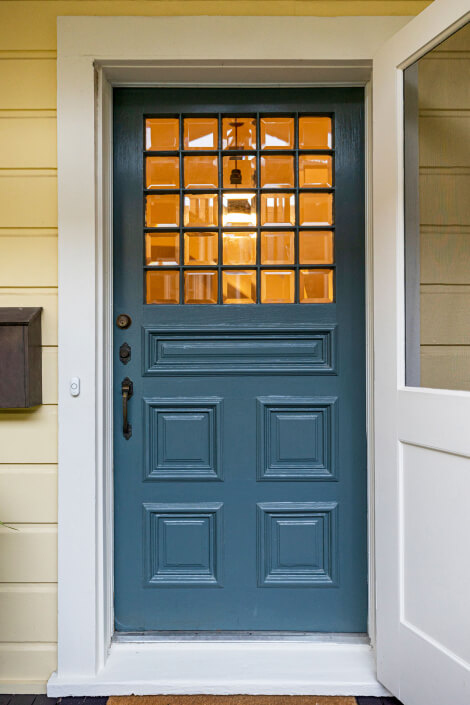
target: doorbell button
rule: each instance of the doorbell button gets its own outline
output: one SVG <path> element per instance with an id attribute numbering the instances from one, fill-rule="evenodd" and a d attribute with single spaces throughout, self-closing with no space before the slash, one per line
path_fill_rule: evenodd
<path id="1" fill-rule="evenodd" d="M 71 396 L 75 397 L 79 395 L 80 393 L 80 380 L 78 377 L 74 377 L 72 378 L 71 378 L 69 387 Z"/>

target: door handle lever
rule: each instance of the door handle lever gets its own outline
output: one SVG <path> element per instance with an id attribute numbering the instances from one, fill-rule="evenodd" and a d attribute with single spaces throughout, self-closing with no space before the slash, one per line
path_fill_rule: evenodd
<path id="1" fill-rule="evenodd" d="M 122 380 L 121 386 L 122 400 L 123 422 L 123 436 L 127 441 L 132 435 L 132 427 L 128 420 L 128 401 L 133 395 L 133 382 L 127 377 Z"/>

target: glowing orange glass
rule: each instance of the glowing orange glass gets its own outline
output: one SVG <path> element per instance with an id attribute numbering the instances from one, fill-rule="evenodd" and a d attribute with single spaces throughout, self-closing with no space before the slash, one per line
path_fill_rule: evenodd
<path id="1" fill-rule="evenodd" d="M 179 233 L 146 233 L 146 265 L 175 265 L 179 264 Z"/>
<path id="2" fill-rule="evenodd" d="M 213 304 L 217 303 L 217 299 L 218 279 L 216 271 L 189 271 L 184 272 L 184 301 L 188 304 Z"/>
<path id="3" fill-rule="evenodd" d="M 299 234 L 299 258 L 300 264 L 333 264 L 333 231 L 301 231 Z"/>
<path id="4" fill-rule="evenodd" d="M 295 275 L 294 271 L 268 270 L 261 271 L 261 303 L 293 303 L 295 295 Z"/>
<path id="5" fill-rule="evenodd" d="M 156 194 L 146 196 L 146 227 L 174 227 L 179 226 L 179 195 L 175 194 Z"/>
<path id="6" fill-rule="evenodd" d="M 299 149 L 332 149 L 332 122 L 330 117 L 299 117 Z"/>
<path id="7" fill-rule="evenodd" d="M 330 303 L 334 301 L 333 286 L 333 269 L 318 269 L 316 270 L 300 270 L 299 286 L 300 298 L 300 303 Z"/>
<path id="8" fill-rule="evenodd" d="M 179 120 L 171 118 L 152 118 L 146 120 L 145 133 L 146 149 L 153 151 L 174 151 L 179 149 Z"/>
<path id="9" fill-rule="evenodd" d="M 146 304 L 179 304 L 179 272 L 176 270 L 158 270 L 156 271 L 147 271 L 146 276 Z"/>
<path id="10" fill-rule="evenodd" d="M 256 272 L 248 270 L 233 270 L 229 271 L 223 271 L 222 275 L 223 297 L 224 304 L 247 304 L 256 302 Z"/>
<path id="11" fill-rule="evenodd" d="M 321 226 L 333 224 L 333 194 L 329 193 L 301 193 L 299 199 L 299 224 L 306 226 Z"/>

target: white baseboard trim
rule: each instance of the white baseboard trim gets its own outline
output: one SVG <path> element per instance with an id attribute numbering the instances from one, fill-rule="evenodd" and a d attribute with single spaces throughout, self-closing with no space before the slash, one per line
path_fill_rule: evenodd
<path id="1" fill-rule="evenodd" d="M 82 677 L 53 674 L 48 684 L 47 694 L 52 697 L 65 696 L 188 694 L 242 694 L 345 695 L 381 696 L 390 694 L 376 679 L 374 654 L 370 646 L 365 644 L 304 642 L 192 642 L 112 643 L 106 665 L 95 675 Z"/>

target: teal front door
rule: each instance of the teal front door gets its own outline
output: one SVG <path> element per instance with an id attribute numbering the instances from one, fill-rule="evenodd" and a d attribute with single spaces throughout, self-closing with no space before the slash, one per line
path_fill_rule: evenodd
<path id="1" fill-rule="evenodd" d="M 363 89 L 181 89 L 116 89 L 114 91 L 114 423 L 115 603 L 117 631 L 263 631 L 366 632 L 367 611 L 364 253 Z"/>

